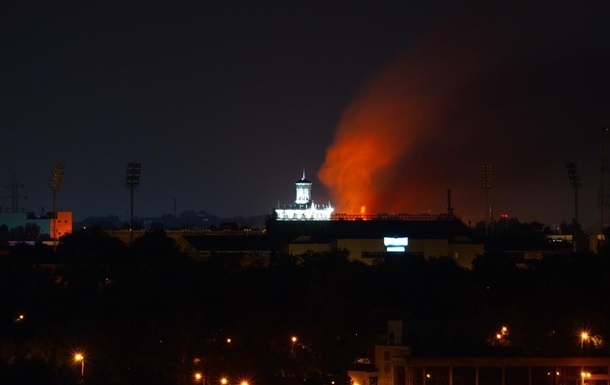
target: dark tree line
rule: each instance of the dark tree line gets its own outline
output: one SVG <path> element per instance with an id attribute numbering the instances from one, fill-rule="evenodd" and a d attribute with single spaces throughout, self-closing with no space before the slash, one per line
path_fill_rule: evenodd
<path id="1" fill-rule="evenodd" d="M 477 257 L 471 270 L 461 269 L 451 259 L 396 256 L 371 267 L 349 261 L 347 252 L 313 253 L 298 257 L 278 254 L 270 256 L 268 266 L 241 266 L 238 260 L 216 255 L 206 262 L 195 262 L 181 253 L 173 240 L 155 230 L 127 245 L 93 228 L 64 237 L 56 253 L 52 249 L 19 247 L 0 258 L 0 289 L 3 297 L 0 309 L 0 383 L 74 384 L 79 378 L 80 366 L 73 361 L 73 352 L 82 351 L 85 356 L 85 382 L 92 384 L 192 384 L 194 371 L 202 371 L 209 385 L 216 385 L 222 376 L 228 376 L 231 385 L 245 376 L 254 384 L 322 383 L 327 377 L 346 384 L 346 366 L 359 357 L 371 357 L 374 345 L 385 342 L 387 320 L 404 320 L 404 342 L 416 352 L 469 350 L 498 344 L 494 337 L 503 324 L 509 328 L 501 347 L 511 346 L 522 354 L 549 355 L 607 354 L 602 338 L 609 335 L 610 315 L 610 269 L 608 255 L 569 255 L 550 257 L 522 267 L 516 259 L 502 253 Z M 581 346 L 577 334 L 584 328 L 597 338 Z"/>

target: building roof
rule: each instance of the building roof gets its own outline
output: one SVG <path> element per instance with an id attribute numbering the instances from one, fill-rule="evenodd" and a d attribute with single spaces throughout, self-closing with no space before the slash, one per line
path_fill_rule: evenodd
<path id="1" fill-rule="evenodd" d="M 256 235 L 249 234 L 239 235 L 232 234 L 230 235 L 215 234 L 213 235 L 187 235 L 183 237 L 196 249 L 200 251 L 233 252 L 266 251 L 270 251 L 274 249 L 271 241 L 267 235 L 256 234 Z"/>
<path id="2" fill-rule="evenodd" d="M 385 219 L 359 220 L 302 221 L 280 221 L 270 217 L 267 223 L 267 230 L 270 236 L 275 239 L 288 240 L 293 239 L 299 236 L 308 235 L 321 238 L 340 239 L 377 239 L 385 237 L 407 237 L 415 239 L 459 239 L 463 241 L 470 237 L 470 229 L 461 221 L 457 219 L 439 219 L 417 220 Z"/>

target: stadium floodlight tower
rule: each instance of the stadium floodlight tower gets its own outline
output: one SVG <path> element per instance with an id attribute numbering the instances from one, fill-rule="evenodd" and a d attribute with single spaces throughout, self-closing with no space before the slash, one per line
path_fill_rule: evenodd
<path id="1" fill-rule="evenodd" d="M 493 225 L 493 213 L 492 206 L 490 202 L 490 192 L 493 186 L 493 178 L 492 167 L 489 165 L 483 165 L 479 167 L 480 183 L 480 187 L 484 190 L 485 198 L 485 224 L 486 236 L 491 229 Z"/>
<path id="2" fill-rule="evenodd" d="M 570 185 L 574 190 L 574 224 L 578 223 L 578 189 L 582 187 L 581 179 L 576 166 L 574 163 L 567 163 L 566 166 Z"/>
<path id="3" fill-rule="evenodd" d="M 135 188 L 139 186 L 140 180 L 141 163 L 137 162 L 130 162 L 127 164 L 126 183 L 126 187 L 128 187 L 130 191 L 130 228 L 133 228 L 134 208 L 134 192 Z"/>
<path id="4" fill-rule="evenodd" d="M 63 177 L 65 166 L 62 164 L 58 164 L 53 167 L 52 173 L 51 180 L 49 184 L 49 188 L 51 189 L 53 196 L 53 202 L 52 235 L 54 240 L 58 239 L 57 238 L 57 195 L 61 185 L 63 181 Z"/>
<path id="5" fill-rule="evenodd" d="M 610 127 L 603 127 L 602 131 L 601 152 L 600 156 L 599 175 L 599 208 L 600 212 L 599 216 L 600 222 L 600 234 L 604 234 L 604 228 L 609 222 L 608 217 L 610 206 L 610 170 L 609 166 L 610 162 Z"/>

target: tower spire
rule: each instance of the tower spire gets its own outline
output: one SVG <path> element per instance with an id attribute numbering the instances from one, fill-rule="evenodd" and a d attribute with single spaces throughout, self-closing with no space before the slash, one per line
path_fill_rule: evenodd
<path id="1" fill-rule="evenodd" d="M 305 174 L 305 167 L 303 167 L 302 181 L 303 179 L 304 181 L 306 177 Z"/>

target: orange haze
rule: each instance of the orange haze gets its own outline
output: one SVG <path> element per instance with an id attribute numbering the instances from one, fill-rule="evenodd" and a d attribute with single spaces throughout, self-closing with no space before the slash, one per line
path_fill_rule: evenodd
<path id="1" fill-rule="evenodd" d="M 577 55 L 580 41 L 593 41 L 591 37 L 568 39 L 564 37 L 585 36 L 580 23 L 566 24 L 577 10 L 570 6 L 552 8 L 531 5 L 524 1 L 518 6 L 494 8 L 482 2 L 478 6 L 466 7 L 432 28 L 401 56 L 383 68 L 363 87 L 341 115 L 333 142 L 328 149 L 318 176 L 328 189 L 337 213 L 359 214 L 364 207 L 367 213 L 440 213 L 446 210 L 447 189 L 452 189 L 456 214 L 476 220 L 484 216 L 483 196 L 478 183 L 478 165 L 493 164 L 495 177 L 504 181 L 503 190 L 494 190 L 496 201 L 503 203 L 502 209 L 518 209 L 530 215 L 551 217 L 557 206 L 541 208 L 549 202 L 542 188 L 537 199 L 523 191 L 525 185 L 539 186 L 544 176 L 548 187 L 565 183 L 565 170 L 555 164 L 562 154 L 544 156 L 539 143 L 545 143 L 548 154 L 571 145 L 569 136 L 556 133 L 584 123 L 589 105 L 574 97 L 585 93 L 572 93 L 567 86 L 583 84 L 583 80 L 570 78 L 592 67 Z M 525 198 L 537 203 L 525 212 Z"/>
<path id="2" fill-rule="evenodd" d="M 443 116 L 451 107 L 449 100 L 455 97 L 460 84 L 479 72 L 481 58 L 473 49 L 469 39 L 451 39 L 444 35 L 448 28 L 435 32 L 420 42 L 406 54 L 396 60 L 381 71 L 360 92 L 342 114 L 333 143 L 327 150 L 326 159 L 317 176 L 330 190 L 337 212 L 351 214 L 359 214 L 364 206 L 368 214 L 383 212 L 422 212 L 427 208 L 415 206 L 417 195 L 426 194 L 421 184 L 426 180 L 410 180 L 409 175 L 416 177 L 409 165 L 416 166 L 407 158 L 415 156 L 417 147 L 438 139 L 443 129 Z M 478 39 L 477 48 L 482 48 L 488 44 L 484 39 Z"/>

